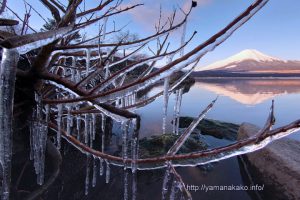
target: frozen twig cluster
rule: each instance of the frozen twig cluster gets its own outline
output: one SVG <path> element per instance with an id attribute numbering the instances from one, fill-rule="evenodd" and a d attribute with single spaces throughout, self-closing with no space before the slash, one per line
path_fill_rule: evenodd
<path id="1" fill-rule="evenodd" d="M 24 19 L 21 18 L 3 2 L 0 8 L 1 12 L 5 9 L 14 14 L 18 20 L 0 19 L 0 26 L 12 26 L 20 23 L 22 27 L 21 35 L 0 31 L 0 45 L 3 50 L 1 64 L 0 117 L 0 162 L 3 170 L 2 191 L 2 199 L 9 199 L 11 154 L 14 82 L 16 75 L 34 83 L 36 96 L 36 105 L 31 123 L 31 153 L 38 179 L 38 184 L 42 184 L 44 180 L 44 171 L 45 149 L 48 133 L 48 127 L 56 132 L 55 143 L 58 150 L 63 146 L 61 138 L 78 149 L 87 156 L 87 163 L 85 185 L 85 193 L 88 194 L 90 183 L 96 187 L 97 174 L 105 176 L 106 183 L 110 181 L 112 165 L 124 167 L 124 199 L 136 198 L 137 182 L 137 170 L 146 170 L 160 168 L 166 168 L 162 197 L 166 198 L 167 192 L 171 199 L 181 196 L 187 199 L 191 199 L 191 195 L 186 191 L 180 175 L 175 170 L 175 166 L 188 166 L 201 165 L 258 150 L 273 141 L 289 134 L 299 129 L 300 122 L 296 121 L 286 126 L 271 130 L 274 121 L 273 106 L 265 126 L 255 137 L 246 139 L 227 146 L 199 152 L 192 152 L 184 154 L 176 154 L 197 125 L 214 105 L 215 100 L 203 111 L 181 135 L 179 131 L 179 120 L 183 91 L 180 85 L 190 74 L 204 55 L 214 49 L 228 38 L 266 4 L 269 0 L 257 0 L 225 27 L 204 42 L 187 51 L 186 47 L 194 37 L 195 31 L 188 39 L 186 30 L 188 18 L 195 3 L 184 13 L 180 21 L 176 22 L 176 10 L 164 23 L 161 16 L 153 34 L 140 39 L 136 38 L 130 40 L 128 35 L 122 35 L 118 41 L 112 42 L 125 27 L 117 28 L 108 25 L 114 16 L 142 6 L 142 4 L 135 4 L 124 7 L 122 1 L 104 0 L 94 7 L 86 9 L 84 0 L 69 1 L 68 6 L 56 0 L 40 0 L 53 16 L 53 23 L 51 28 L 43 32 L 37 32 L 29 25 L 30 19 L 30 12 L 35 12 L 45 20 L 43 16 L 34 7 L 27 3 L 28 8 Z M 174 106 L 173 125 L 173 133 L 180 136 L 166 155 L 153 158 L 139 158 L 139 140 L 140 116 L 133 111 L 150 103 L 160 96 L 164 98 L 162 132 L 166 133 L 166 120 L 168 108 L 169 96 L 175 91 L 176 102 Z M 107 125 L 110 120 L 120 124 L 122 132 L 122 156 L 113 156 L 105 152 L 105 142 L 109 129 Z M 165 81 L 163 90 L 150 97 L 139 97 L 139 93 L 161 81 Z M 174 31 L 181 31 L 182 35 L 179 48 L 171 49 L 169 44 Z M 100 27 L 95 36 L 89 34 L 89 38 L 82 37 L 83 31 L 88 27 L 96 24 Z M 22 70 L 17 67 L 19 56 L 26 58 L 30 64 L 30 69 Z M 177 72 L 188 67 L 182 76 L 172 82 L 172 76 Z M 132 177 L 131 193 L 128 189 L 128 169 L 131 169 Z M 99 136 L 101 143 L 101 149 L 94 148 L 94 141 Z M 155 71 L 158 62 L 163 59 L 167 60 L 166 64 Z M 140 55 L 141 51 L 148 51 L 149 55 L 137 59 L 133 59 Z M 174 182 L 167 182 L 172 175 Z M 38 53 L 31 52 L 38 49 Z M 92 180 L 89 179 L 92 172 Z"/>

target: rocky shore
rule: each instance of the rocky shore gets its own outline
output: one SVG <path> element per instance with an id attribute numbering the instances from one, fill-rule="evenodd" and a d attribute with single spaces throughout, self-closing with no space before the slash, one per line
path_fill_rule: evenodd
<path id="1" fill-rule="evenodd" d="M 300 182 L 300 141 L 292 140 L 288 138 L 282 138 L 281 140 L 275 141 L 271 144 L 260 150 L 244 155 L 242 159 L 245 159 L 253 179 L 258 181 L 265 185 L 265 189 L 264 193 L 266 196 L 262 199 L 285 200 L 296 200 L 300 199 L 300 188 L 299 190 Z M 238 140 L 240 140 L 251 136 L 257 132 L 259 128 L 251 124 L 245 123 L 240 126 L 238 133 Z"/>

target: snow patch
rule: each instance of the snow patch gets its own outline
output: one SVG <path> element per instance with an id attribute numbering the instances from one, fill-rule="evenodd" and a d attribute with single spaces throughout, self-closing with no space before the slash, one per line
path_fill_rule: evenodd
<path id="1" fill-rule="evenodd" d="M 278 61 L 283 62 L 285 61 L 278 58 L 267 55 L 264 54 L 256 50 L 252 49 L 246 49 L 226 59 L 219 61 L 216 62 L 205 67 L 199 69 L 199 68 L 195 71 L 200 71 L 217 69 L 225 67 L 225 69 L 228 69 L 233 68 L 237 66 L 236 63 L 237 63 L 248 60 L 260 62 L 271 62 Z"/>

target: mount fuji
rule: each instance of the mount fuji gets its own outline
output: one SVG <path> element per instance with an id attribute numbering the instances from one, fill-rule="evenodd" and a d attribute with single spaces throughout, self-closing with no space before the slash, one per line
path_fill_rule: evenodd
<path id="1" fill-rule="evenodd" d="M 252 49 L 248 49 L 240 52 L 228 58 L 211 64 L 202 68 L 197 68 L 194 76 L 245 76 L 259 76 L 257 77 L 266 76 L 300 76 L 300 61 L 284 60 L 264 54 L 256 50 Z"/>

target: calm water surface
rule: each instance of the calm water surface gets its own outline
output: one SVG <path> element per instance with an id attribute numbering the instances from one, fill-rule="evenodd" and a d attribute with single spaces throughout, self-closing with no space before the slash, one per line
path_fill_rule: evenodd
<path id="1" fill-rule="evenodd" d="M 191 88 L 189 92 L 184 94 L 180 116 L 196 116 L 214 99 L 219 95 L 219 99 L 212 110 L 206 115 L 209 118 L 240 124 L 244 122 L 248 122 L 262 127 L 268 115 L 272 99 L 275 99 L 275 108 L 276 122 L 275 127 L 288 123 L 300 118 L 300 112 L 298 111 L 300 106 L 300 80 L 289 80 L 271 79 L 259 80 L 251 79 L 247 80 L 243 79 L 238 80 L 228 79 L 219 79 L 215 80 L 207 79 L 197 81 Z M 161 97 L 155 101 L 137 111 L 142 117 L 142 131 L 143 136 L 147 136 L 161 133 L 162 121 L 162 112 L 163 98 Z M 172 132 L 171 120 L 172 120 L 175 98 L 173 93 L 169 99 L 167 131 Z M 162 90 L 162 86 L 158 86 L 150 91 L 149 97 L 158 91 Z M 288 137 L 300 140 L 300 134 L 296 133 Z"/>
<path id="2" fill-rule="evenodd" d="M 209 118 L 240 124 L 244 122 L 248 122 L 260 126 L 264 124 L 268 114 L 272 99 L 275 100 L 276 127 L 293 121 L 300 118 L 300 112 L 298 111 L 300 106 L 300 80 L 291 80 L 269 79 L 262 80 L 248 79 L 241 79 L 237 80 L 229 79 L 207 79 L 203 80 L 198 79 L 189 92 L 184 94 L 181 109 L 181 116 L 196 116 L 214 99 L 219 95 L 219 98 L 213 109 L 206 115 Z M 214 186 L 215 185 L 249 185 L 245 180 L 245 175 L 242 176 L 242 168 L 237 158 L 231 158 L 214 164 L 213 171 L 204 172 L 197 167 L 177 168 L 186 185 L 196 185 L 201 186 L 202 184 Z M 161 134 L 162 124 L 162 112 L 163 98 L 159 97 L 156 101 L 136 111 L 142 116 L 141 137 L 146 137 Z M 246 200 L 257 199 L 256 193 L 243 191 L 218 191 L 208 192 L 199 191 L 191 193 L 194 199 L 222 200 L 241 199 Z M 167 132 L 172 132 L 172 126 L 171 122 L 173 114 L 175 98 L 175 94 L 171 94 L 169 102 L 167 124 Z M 206 136 L 205 140 L 211 147 L 225 145 L 231 142 L 224 140 L 220 140 L 210 136 Z M 150 91 L 148 95 L 150 96 L 162 90 L 162 86 L 157 86 Z M 300 140 L 300 134 L 296 133 L 288 137 L 298 140 Z M 150 187 L 156 187 L 154 182 Z M 152 199 L 146 197 L 144 199 Z"/>

